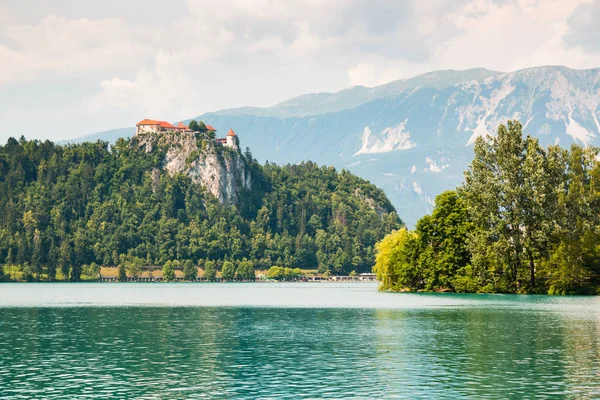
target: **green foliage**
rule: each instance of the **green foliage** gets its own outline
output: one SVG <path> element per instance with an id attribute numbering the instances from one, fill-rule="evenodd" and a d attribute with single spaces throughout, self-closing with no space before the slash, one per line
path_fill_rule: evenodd
<path id="1" fill-rule="evenodd" d="M 128 276 L 134 278 L 139 278 L 142 272 L 142 268 L 145 264 L 145 260 L 141 258 L 129 255 L 122 255 L 118 258 L 120 258 L 120 264 L 124 267 L 126 271 Z"/>
<path id="2" fill-rule="evenodd" d="M 163 280 L 169 282 L 169 281 L 173 281 L 175 278 L 175 270 L 173 264 L 173 262 L 169 261 L 167 261 L 163 266 L 162 272 Z"/>
<path id="3" fill-rule="evenodd" d="M 190 165 L 192 163 L 197 160 L 200 154 L 198 150 L 195 150 L 191 152 L 190 153 L 186 160 L 186 165 Z M 203 141 L 202 143 L 204 143 Z"/>
<path id="4" fill-rule="evenodd" d="M 530 292 L 536 288 L 535 273 L 537 258 L 546 256 L 558 210 L 557 190 L 564 181 L 565 166 L 563 162 L 562 149 L 552 146 L 545 150 L 539 146 L 537 139 L 530 137 L 523 138 L 521 123 L 509 120 L 507 126 L 501 125 L 496 136 L 487 140 L 479 137 L 475 145 L 475 157 L 469 169 L 465 174 L 465 183 L 461 191 L 475 225 L 480 228 L 479 243 L 472 246 L 474 266 L 481 271 L 496 269 L 497 260 L 502 260 L 502 266 L 504 283 L 513 291 L 521 290 L 523 280 L 527 282 Z M 492 249 L 490 255 L 493 263 L 488 262 L 488 257 L 480 257 Z"/>
<path id="5" fill-rule="evenodd" d="M 162 167 L 167 149 L 157 148 L 149 153 L 132 141 L 118 140 L 111 148 L 104 142 L 59 146 L 48 142 L 9 139 L 6 145 L 0 147 L 0 260 L 17 265 L 30 264 L 34 278 L 77 280 L 91 277 L 86 270 L 92 263 L 105 266 L 121 265 L 131 277 L 140 276 L 141 266 L 163 265 L 169 260 L 190 260 L 207 259 L 220 263 L 226 259 L 239 264 L 245 257 L 257 269 L 266 269 L 275 264 L 288 268 L 330 270 L 338 274 L 368 271 L 374 261 L 374 244 L 402 224 L 385 195 L 380 189 L 346 171 L 337 171 L 331 167 L 320 167 L 310 162 L 296 165 L 278 166 L 273 164 L 259 165 L 248 149 L 243 156 L 238 152 L 251 176 L 253 189 L 243 193 L 237 205 L 222 204 L 187 175 L 170 176 Z M 199 139 L 206 143 L 210 140 L 207 134 L 199 134 Z"/>
<path id="6" fill-rule="evenodd" d="M 184 279 L 190 281 L 194 280 L 197 278 L 198 272 L 196 265 L 190 260 L 185 260 L 183 264 L 183 269 Z"/>
<path id="7" fill-rule="evenodd" d="M 416 290 L 422 279 L 421 272 L 417 260 L 418 234 L 408 231 L 405 227 L 389 234 L 380 242 L 376 246 L 376 262 L 373 269 L 379 279 L 382 283 L 382 288 L 389 290 L 401 290 L 405 288 Z"/>
<path id="8" fill-rule="evenodd" d="M 85 275 L 91 279 L 96 279 L 99 277 L 100 271 L 100 266 L 94 262 L 90 263 L 92 264 L 84 265 L 82 269 L 82 270 Z"/>
<path id="9" fill-rule="evenodd" d="M 233 263 L 229 261 L 225 261 L 222 268 L 221 273 L 223 280 L 227 281 L 231 281 L 234 279 L 236 270 L 235 271 L 235 267 Z"/>
<path id="10" fill-rule="evenodd" d="M 267 272 L 267 278 L 282 281 L 292 281 L 303 278 L 303 272 L 298 268 L 286 268 L 278 266 L 272 266 Z"/>
<path id="11" fill-rule="evenodd" d="M 267 277 L 270 279 L 279 280 L 283 280 L 284 276 L 284 270 L 282 267 L 276 266 L 271 266 L 267 272 Z"/>
<path id="12" fill-rule="evenodd" d="M 437 197 L 433 215 L 423 217 L 418 223 L 415 232 L 397 231 L 385 237 L 377 246 L 377 261 L 374 268 L 385 290 L 452 290 L 460 292 L 481 292 L 575 294 L 598 293 L 600 285 L 600 165 L 597 158 L 598 150 L 572 145 L 570 152 L 553 145 L 542 149 L 535 138 L 523 137 L 521 123 L 509 120 L 507 126 L 501 125 L 495 137 L 477 138 L 474 159 L 465 175 L 465 183 L 455 192 L 446 192 Z"/>
<path id="13" fill-rule="evenodd" d="M 254 281 L 256 277 L 255 276 L 255 272 L 253 262 L 244 258 L 240 263 L 236 270 L 236 279 L 240 281 Z"/>
<path id="14" fill-rule="evenodd" d="M 34 271 L 32 267 L 30 266 L 28 262 L 23 263 L 21 266 L 22 280 L 27 282 L 31 282 L 34 281 Z"/>
<path id="15" fill-rule="evenodd" d="M 204 265 L 204 274 L 203 276 L 205 280 L 210 281 L 214 281 L 216 278 L 216 268 L 214 262 L 210 260 L 207 260 Z"/>
<path id="16" fill-rule="evenodd" d="M 418 236 L 418 249 L 419 257 L 418 262 L 422 270 L 422 280 L 421 289 L 430 290 L 444 290 L 453 288 L 453 280 L 459 270 L 467 266 L 471 259 L 467 243 L 469 233 L 473 230 L 473 225 L 468 218 L 466 205 L 455 191 L 447 191 L 436 197 L 435 207 L 431 215 L 425 216 L 417 223 L 416 232 Z"/>
<path id="17" fill-rule="evenodd" d="M 203 121 L 198 121 L 192 120 L 188 125 L 189 129 L 195 132 L 204 133 L 209 133 L 208 129 Z"/>
<path id="18" fill-rule="evenodd" d="M 118 269 L 118 280 L 122 282 L 127 281 L 127 273 L 126 266 L 123 264 L 119 264 Z"/>

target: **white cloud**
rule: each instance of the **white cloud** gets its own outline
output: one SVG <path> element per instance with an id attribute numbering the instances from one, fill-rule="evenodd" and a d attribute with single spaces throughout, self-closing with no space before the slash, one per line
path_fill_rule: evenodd
<path id="1" fill-rule="evenodd" d="M 70 129 L 84 129 L 79 134 L 126 125 L 145 115 L 174 120 L 221 108 L 245 105 L 267 106 L 305 92 L 338 90 L 350 85 L 371 86 L 433 70 L 481 67 L 504 71 L 543 64 L 565 64 L 574 68 L 600 67 L 596 25 L 598 0 L 431 0 L 381 0 L 375 5 L 367 0 L 189 0 L 178 3 L 176 12 L 166 15 L 164 5 L 154 0 L 145 0 L 143 13 L 132 11 L 142 3 L 138 1 L 123 15 L 112 14 L 99 2 L 55 2 L 42 4 L 34 10 L 53 10 L 40 16 L 25 9 L 34 3 L 21 1 L 5 2 L 0 8 L 0 59 L 0 96 L 8 98 L 9 89 L 38 99 L 64 97 L 66 101 L 46 103 L 48 115 L 66 115 L 73 121 L 68 127 L 57 127 L 56 131 L 67 136 L 75 135 Z M 0 129 L 0 142 L 22 123 L 23 115 L 39 115 L 39 110 L 24 105 L 17 112 L 5 111 Z M 33 132 L 47 129 L 48 123 L 32 121 L 30 127 Z"/>
<path id="2" fill-rule="evenodd" d="M 348 72 L 348 76 L 350 85 L 354 86 L 358 85 L 367 86 L 376 86 L 379 82 L 379 78 L 377 77 L 376 68 L 371 64 L 361 63 L 351 68 Z"/>
<path id="3" fill-rule="evenodd" d="M 583 68 L 598 65 L 599 59 L 590 60 L 583 57 L 583 53 L 576 49 L 566 49 L 562 38 L 567 32 L 566 20 L 580 4 L 588 0 L 550 0 L 518 1 L 499 3 L 492 0 L 477 0 L 469 3 L 446 16 L 446 21 L 451 21 L 460 30 L 460 34 L 449 38 L 436 49 L 435 54 L 439 63 L 458 68 L 469 68 L 475 64 L 497 70 L 508 71 L 545 64 L 567 64 L 575 68 Z"/>
<path id="4" fill-rule="evenodd" d="M 119 19 L 109 19 L 98 21 L 86 19 L 71 20 L 55 15 L 49 15 L 41 20 L 37 25 L 8 25 L 2 28 L 5 40 L 13 46 L 0 46 L 0 55 L 4 61 L 0 70 L 0 85 L 9 83 L 14 84 L 24 80 L 36 79 L 45 73 L 61 77 L 85 76 L 91 72 L 123 72 L 131 68 L 137 68 L 144 64 L 145 59 L 144 55 L 151 50 L 138 37 L 142 32 L 127 26 Z"/>
<path id="5" fill-rule="evenodd" d="M 423 192 L 421 187 L 417 182 L 413 181 L 413 190 L 418 194 L 422 194 Z"/>
<path id="6" fill-rule="evenodd" d="M 594 68 L 600 66 L 600 57 L 598 41 L 598 30 L 593 28 L 592 18 L 600 20 L 600 14 L 597 10 L 600 0 L 595 0 L 592 5 L 590 0 L 521 0 L 501 2 L 495 0 L 447 1 L 440 0 L 435 2 L 417 1 L 413 3 L 415 10 L 414 18 L 419 21 L 416 39 L 419 45 L 430 50 L 429 57 L 421 62 L 404 57 L 376 56 L 371 58 L 368 63 L 361 62 L 350 67 L 348 73 L 350 83 L 371 86 L 437 69 L 463 69 L 482 67 L 500 71 L 510 71 L 540 65 L 566 65 L 572 68 Z M 569 27 L 568 18 L 581 6 L 577 19 Z M 587 24 L 586 32 L 581 32 L 579 26 Z M 578 29 L 575 35 L 569 35 L 570 30 Z M 571 39 L 565 43 L 565 37 Z"/>
<path id="7" fill-rule="evenodd" d="M 428 167 L 426 168 L 430 171 L 435 173 L 439 173 L 443 170 L 449 167 L 449 164 L 444 164 L 444 160 L 443 158 L 440 165 L 438 165 L 434 160 L 430 159 L 432 158 L 426 157 L 426 163 Z"/>

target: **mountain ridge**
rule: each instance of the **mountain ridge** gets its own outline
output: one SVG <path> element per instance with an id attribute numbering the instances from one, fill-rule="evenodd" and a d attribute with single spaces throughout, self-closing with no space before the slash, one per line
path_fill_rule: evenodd
<path id="1" fill-rule="evenodd" d="M 482 69 L 435 71 L 371 88 L 356 86 L 334 93 L 316 93 L 298 96 L 267 108 L 247 107 L 206 113 L 197 117 L 221 131 L 231 128 L 239 132 L 242 145 L 252 147 L 256 159 L 284 164 L 309 160 L 346 169 L 369 180 L 385 190 L 401 216 L 409 226 L 425 213 L 430 212 L 435 194 L 454 187 L 462 181 L 462 173 L 472 158 L 472 144 L 477 137 L 495 131 L 498 125 L 509 119 L 522 120 L 525 133 L 538 137 L 542 145 L 555 144 L 566 146 L 574 142 L 587 145 L 597 145 L 600 134 L 600 69 L 576 70 L 563 66 L 540 66 L 509 72 L 499 72 Z"/>

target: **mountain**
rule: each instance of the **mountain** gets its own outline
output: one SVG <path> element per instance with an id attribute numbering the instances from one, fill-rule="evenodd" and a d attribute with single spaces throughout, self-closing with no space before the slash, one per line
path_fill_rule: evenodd
<path id="1" fill-rule="evenodd" d="M 75 143 L 94 142 L 98 140 L 109 141 L 107 142 L 113 143 L 120 138 L 125 138 L 132 137 L 135 132 L 135 128 L 128 127 L 126 128 L 121 128 L 104 131 L 91 134 L 72 139 L 57 142 L 60 144 Z"/>
<path id="2" fill-rule="evenodd" d="M 509 119 L 522 120 L 525 133 L 538 137 L 541 143 L 568 146 L 574 142 L 587 145 L 597 145 L 600 132 L 600 69 L 574 70 L 559 66 L 544 66 L 505 73 L 481 69 L 437 71 L 371 88 L 356 86 L 334 93 L 306 94 L 267 108 L 246 107 L 207 113 L 196 117 L 224 132 L 230 128 L 238 132 L 243 146 L 250 146 L 256 159 L 284 164 L 309 160 L 349 170 L 383 188 L 405 222 L 410 226 L 431 209 L 435 195 L 460 183 L 465 169 L 472 158 L 472 145 L 477 137 L 496 130 L 498 125 Z"/>

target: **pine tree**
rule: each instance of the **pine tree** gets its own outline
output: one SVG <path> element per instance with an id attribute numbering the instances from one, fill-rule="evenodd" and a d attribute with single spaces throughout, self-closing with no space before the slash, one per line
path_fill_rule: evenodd
<path id="1" fill-rule="evenodd" d="M 69 239 L 66 237 L 64 237 L 60 247 L 59 254 L 59 262 L 64 281 L 65 280 L 68 280 L 70 275 L 70 270 L 72 261 L 71 245 L 70 247 Z"/>
<path id="2" fill-rule="evenodd" d="M 33 251 L 31 256 L 32 260 L 33 269 L 36 276 L 36 280 L 39 281 L 41 276 L 42 270 L 41 258 L 42 256 L 42 244 L 39 230 L 36 229 L 34 233 L 33 240 Z"/>

